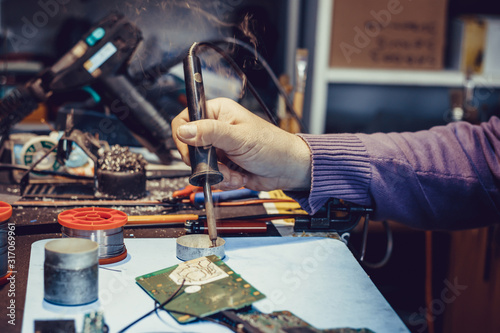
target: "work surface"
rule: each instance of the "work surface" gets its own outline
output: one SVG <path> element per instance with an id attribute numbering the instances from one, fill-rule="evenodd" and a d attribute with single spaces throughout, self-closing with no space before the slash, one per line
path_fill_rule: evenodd
<path id="1" fill-rule="evenodd" d="M 340 241 L 326 238 L 265 237 L 227 238 L 225 263 L 268 297 L 253 304 L 255 308 L 266 313 L 279 310 L 289 310 L 317 328 L 368 328 L 376 332 L 409 332 L 405 326 L 362 269 L 345 245 Z M 95 310 L 102 310 L 111 332 L 117 332 L 131 322 L 153 309 L 153 301 L 135 282 L 135 277 L 180 263 L 175 254 L 175 239 L 125 239 L 129 255 L 125 260 L 117 264 L 102 266 L 99 270 L 99 300 L 89 305 L 78 307 L 64 307 L 52 305 L 43 301 L 43 275 L 44 245 L 48 240 L 37 241 L 32 246 L 22 332 L 34 332 L 34 320 L 75 318 L 77 331 L 81 331 L 83 314 Z M 160 318 L 153 314 L 131 328 L 130 332 L 186 331 L 193 332 L 221 332 L 230 330 L 216 324 L 201 322 L 179 326 L 166 312 L 160 312 Z"/>

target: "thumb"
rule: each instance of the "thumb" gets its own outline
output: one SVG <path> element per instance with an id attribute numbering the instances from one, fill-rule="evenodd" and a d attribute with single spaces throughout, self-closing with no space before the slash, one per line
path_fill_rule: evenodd
<path id="1" fill-rule="evenodd" d="M 178 138 L 187 145 L 196 146 L 206 146 L 211 145 L 225 151 L 230 151 L 240 146 L 237 141 L 237 139 L 233 133 L 236 131 L 230 129 L 231 125 L 223 122 L 211 119 L 205 119 L 187 123 L 178 127 L 177 132 Z"/>

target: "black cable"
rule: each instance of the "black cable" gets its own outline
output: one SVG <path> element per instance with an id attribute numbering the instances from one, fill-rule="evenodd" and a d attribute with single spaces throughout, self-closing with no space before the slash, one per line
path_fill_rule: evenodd
<path id="1" fill-rule="evenodd" d="M 369 215 L 367 214 L 364 221 L 363 231 L 362 242 L 361 254 L 359 259 L 360 261 L 364 261 L 364 259 L 366 251 L 367 239 L 368 233 L 369 219 Z"/>
<path id="2" fill-rule="evenodd" d="M 362 254 L 360 257 L 360 261 L 362 265 L 372 269 L 377 269 L 382 267 L 386 265 L 390 258 L 392 254 L 393 250 L 393 237 L 391 229 L 387 221 L 382 221 L 382 223 L 386 232 L 387 240 L 386 251 L 384 257 L 379 261 L 374 263 L 364 260 L 364 255 L 366 247 L 366 243 L 367 231 L 368 230 L 367 225 L 368 221 L 366 219 L 364 228 L 366 229 L 366 236 L 363 232 L 363 239 Z"/>
<path id="3" fill-rule="evenodd" d="M 246 75 L 231 57 L 222 49 L 214 44 L 207 42 L 201 42 L 194 45 L 190 51 L 195 55 L 200 47 L 208 47 L 212 49 L 221 55 L 229 64 L 237 74 L 244 82 L 261 107 L 265 112 L 273 124 L 277 126 L 278 122 L 258 93 L 255 88 L 247 78 Z"/>
<path id="4" fill-rule="evenodd" d="M 150 315 L 156 311 L 158 302 L 155 302 L 155 306 L 153 310 L 150 311 L 133 322 L 118 332 L 118 333 L 122 333 L 129 329 L 131 327 Z M 184 279 L 181 284 L 175 291 L 174 293 L 158 306 L 158 307 L 162 308 L 164 306 L 168 303 L 177 295 L 184 285 L 185 281 L 185 279 Z"/>
<path id="5" fill-rule="evenodd" d="M 92 177 L 79 175 L 75 175 L 67 173 L 49 170 L 44 170 L 34 169 L 29 172 L 33 172 L 46 175 L 52 175 L 61 176 L 74 179 L 89 180 L 93 180 L 94 178 Z M 0 163 L 0 170 L 20 170 L 27 171 L 31 168 L 27 166 L 17 165 L 12 164 Z"/>
<path id="6" fill-rule="evenodd" d="M 291 115 L 298 123 L 303 133 L 307 133 L 308 131 L 306 126 L 298 116 L 293 107 L 293 105 L 288 96 L 279 82 L 279 80 L 263 56 L 253 47 L 247 43 L 237 39 L 228 37 L 220 40 L 215 40 L 208 42 L 200 42 L 199 45 L 204 45 L 212 47 L 217 46 L 214 44 L 230 44 L 240 46 L 256 56 L 256 60 L 261 64 L 268 74 L 279 92 L 283 97 L 287 108 Z M 156 65 L 145 71 L 144 78 L 148 80 L 153 80 L 169 71 L 172 66 L 181 61 L 177 56 L 174 61 L 170 61 L 165 64 Z M 229 57 L 225 51 L 219 48 L 220 51 L 215 50 L 225 58 L 230 64 L 237 72 L 243 73 L 243 76 L 238 74 L 249 87 L 249 89 L 254 89 L 250 82 L 246 78 L 246 76 L 232 58 Z M 251 90 L 252 94 L 257 98 L 259 103 L 262 107 L 260 96 L 258 97 Z M 232 64 L 233 62 L 237 67 L 237 70 Z M 267 106 L 262 108 L 266 110 Z M 274 116 L 269 118 L 274 119 Z"/>
<path id="7" fill-rule="evenodd" d="M 256 60 L 261 64 L 268 74 L 281 95 L 283 96 L 286 106 L 288 110 L 294 119 L 298 122 L 303 133 L 307 133 L 308 131 L 306 126 L 298 116 L 294 108 L 292 103 L 280 83 L 279 80 L 263 56 L 252 46 L 247 43 L 235 38 L 226 37 L 221 40 L 215 40 L 211 43 L 217 44 L 221 43 L 228 44 L 234 44 L 239 46 L 245 49 L 256 56 Z"/>
<path id="8" fill-rule="evenodd" d="M 159 307 L 157 302 L 155 302 L 155 313 L 158 319 L 162 322 L 163 322 L 164 325 L 169 326 L 171 327 L 170 323 L 169 323 L 162 318 L 161 317 L 158 311 L 159 308 L 160 310 L 160 307 Z"/>

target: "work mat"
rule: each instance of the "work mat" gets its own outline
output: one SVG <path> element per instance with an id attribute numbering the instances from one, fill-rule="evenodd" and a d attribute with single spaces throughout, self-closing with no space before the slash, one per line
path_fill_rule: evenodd
<path id="1" fill-rule="evenodd" d="M 226 257 L 223 262 L 267 297 L 252 304 L 254 308 L 264 313 L 288 310 L 318 329 L 349 327 L 354 328 L 367 328 L 375 332 L 409 332 L 405 326 L 362 269 L 343 242 L 332 239 L 308 237 L 256 237 L 252 238 L 226 238 Z M 76 331 L 81 331 L 84 314 L 93 311 L 102 310 L 111 333 L 118 331 L 154 308 L 154 301 L 136 283 L 136 277 L 155 272 L 180 263 L 175 254 L 176 239 L 124 239 L 129 254 L 126 259 L 118 263 L 102 266 L 99 270 L 99 300 L 89 305 L 72 307 L 51 305 L 43 300 L 43 275 L 44 245 L 48 240 L 36 241 L 32 246 L 22 333 L 33 333 L 35 320 L 62 319 L 75 319 Z M 217 324 L 198 321 L 181 325 L 165 311 L 158 311 L 158 315 L 152 314 L 132 327 L 126 332 L 157 332 L 161 331 L 178 332 L 230 332 L 230 330 Z"/>

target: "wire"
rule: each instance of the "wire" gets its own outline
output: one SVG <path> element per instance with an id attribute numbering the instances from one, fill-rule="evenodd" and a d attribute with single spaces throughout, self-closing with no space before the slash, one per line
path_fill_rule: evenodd
<path id="1" fill-rule="evenodd" d="M 283 96 L 287 108 L 290 113 L 298 123 L 303 133 L 307 133 L 308 132 L 307 128 L 300 117 L 299 118 L 287 94 L 284 90 L 279 81 L 279 80 L 265 59 L 256 49 L 256 48 L 243 41 L 233 38 L 226 37 L 221 40 L 212 41 L 212 43 L 217 44 L 221 43 L 237 45 L 245 49 L 256 56 L 256 60 L 261 64 L 268 74 L 281 95 Z"/>
<path id="2" fill-rule="evenodd" d="M 34 169 L 29 172 L 35 172 L 40 174 L 51 175 L 61 176 L 74 179 L 89 180 L 93 180 L 94 178 L 92 177 L 79 175 L 75 175 L 67 173 L 54 171 L 50 170 L 44 170 Z M 0 163 L 0 170 L 21 170 L 26 171 L 30 170 L 30 167 L 19 165 Z"/>
<path id="3" fill-rule="evenodd" d="M 427 308 L 427 316 L 426 316 L 428 328 L 428 333 L 434 333 L 435 331 L 434 327 L 433 314 L 432 302 L 433 298 L 432 287 L 432 235 L 432 231 L 425 231 L 425 260 L 426 264 L 425 277 L 425 300 Z"/>
<path id="4" fill-rule="evenodd" d="M 383 221 L 380 223 L 382 223 L 384 227 L 386 232 L 387 240 L 386 252 L 383 258 L 378 262 L 372 263 L 365 260 L 361 261 L 361 258 L 360 260 L 363 265 L 369 268 L 376 269 L 380 268 L 386 265 L 390 258 L 392 254 L 393 250 L 393 237 L 391 229 L 387 221 Z M 365 236 L 363 241 L 366 245 L 366 238 Z M 365 225 L 367 225 L 367 221 L 365 221 Z"/>
<path id="5" fill-rule="evenodd" d="M 227 44 L 240 46 L 256 56 L 256 61 L 258 61 L 266 71 L 276 87 L 279 93 L 283 96 L 287 109 L 300 126 L 301 132 L 306 133 L 308 132 L 307 128 L 303 122 L 298 116 L 289 97 L 282 87 L 275 73 L 262 55 L 253 47 L 249 44 L 235 38 L 227 37 L 223 39 L 197 43 L 199 45 L 209 46 L 215 50 L 216 44 Z M 268 113 L 268 109 L 265 105 L 253 86 L 247 78 L 245 74 L 229 55 L 222 49 L 218 48 L 217 52 L 223 56 L 228 62 L 247 85 L 252 93 L 266 113 Z M 168 62 L 153 66 L 144 72 L 143 79 L 153 80 L 169 71 L 172 66 L 182 61 L 182 58 L 178 56 Z M 274 116 L 269 118 L 276 124 Z"/>
<path id="6" fill-rule="evenodd" d="M 155 306 L 154 309 L 145 314 L 118 332 L 118 333 L 122 333 L 129 329 L 131 327 L 150 315 L 155 312 L 156 312 L 157 308 L 158 302 L 155 302 Z M 167 304 L 177 295 L 184 285 L 185 283 L 185 279 L 184 279 L 181 284 L 175 291 L 174 293 L 158 306 L 159 307 L 161 308 Z"/>
<path id="7" fill-rule="evenodd" d="M 366 252 L 367 239 L 368 233 L 369 220 L 369 216 L 368 213 L 366 217 L 365 217 L 363 229 L 362 245 L 360 259 L 359 259 L 360 261 L 364 261 L 364 257 Z"/>
<path id="8" fill-rule="evenodd" d="M 258 93 L 255 88 L 248 79 L 246 75 L 236 63 L 224 50 L 212 43 L 208 42 L 200 42 L 193 45 L 190 50 L 190 54 L 196 54 L 199 48 L 204 47 L 208 47 L 212 49 L 221 55 L 229 64 L 246 84 L 246 85 L 261 107 L 265 112 L 273 124 L 277 126 L 278 122 L 263 100 Z"/>

